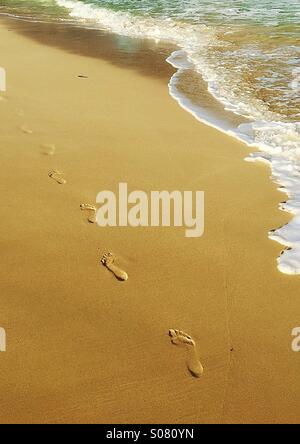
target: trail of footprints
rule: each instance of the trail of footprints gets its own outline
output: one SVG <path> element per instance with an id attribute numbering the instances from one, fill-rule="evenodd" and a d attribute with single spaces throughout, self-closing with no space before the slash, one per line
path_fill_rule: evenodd
<path id="1" fill-rule="evenodd" d="M 196 378 L 200 378 L 204 374 L 204 369 L 199 359 L 196 343 L 191 336 L 180 330 L 174 329 L 169 329 L 169 335 L 172 344 L 185 349 L 186 353 L 186 365 L 191 375 Z M 108 269 L 115 277 L 118 281 L 127 281 L 129 277 L 127 273 L 121 268 L 115 264 L 116 256 L 110 252 L 106 252 L 101 259 L 102 265 Z M 81 211 L 87 212 L 87 220 L 92 224 L 96 223 L 96 218 L 97 208 L 90 204 L 82 203 L 80 206 Z M 63 173 L 57 170 L 51 170 L 47 175 L 58 184 L 63 185 L 67 183 L 66 179 L 64 177 Z M 53 156 L 56 151 L 55 145 L 51 144 L 41 144 L 42 153 L 46 156 Z M 23 125 L 19 129 L 25 134 L 30 135 L 34 133 L 27 125 Z M 19 116 L 24 115 L 23 111 L 19 111 Z"/>

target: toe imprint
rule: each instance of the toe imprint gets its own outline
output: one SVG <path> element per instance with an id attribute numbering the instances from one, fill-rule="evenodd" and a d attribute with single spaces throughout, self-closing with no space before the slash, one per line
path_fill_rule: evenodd
<path id="1" fill-rule="evenodd" d="M 172 343 L 176 345 L 183 344 L 189 344 L 187 345 L 195 346 L 195 342 L 193 341 L 192 337 L 185 333 L 183 331 L 170 329 L 169 331 L 169 335 L 171 338 Z"/>
<path id="2" fill-rule="evenodd" d="M 101 260 L 102 264 L 112 272 L 118 280 L 125 281 L 129 280 L 128 279 L 128 274 L 123 270 L 114 264 L 115 258 L 113 254 L 109 252 L 104 254 Z"/>

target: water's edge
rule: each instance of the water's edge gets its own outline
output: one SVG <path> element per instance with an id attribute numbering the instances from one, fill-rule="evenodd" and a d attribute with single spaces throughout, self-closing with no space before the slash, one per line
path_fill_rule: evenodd
<path id="1" fill-rule="evenodd" d="M 180 79 L 185 72 L 195 67 L 191 46 L 192 31 L 185 35 L 177 35 L 172 23 L 167 24 L 164 35 L 158 35 L 157 28 L 150 27 L 147 35 L 142 27 L 133 33 L 126 26 L 122 28 L 119 22 L 116 28 L 113 22 L 114 18 L 111 13 L 107 19 L 107 23 L 103 23 L 103 27 L 115 34 L 134 38 L 164 41 L 177 46 L 178 50 L 174 51 L 166 60 L 176 71 L 169 81 L 169 93 L 177 101 L 180 106 L 191 114 L 199 121 L 239 140 L 248 146 L 260 150 L 248 156 L 245 160 L 253 162 L 260 161 L 270 165 L 273 181 L 280 186 L 277 188 L 288 196 L 288 200 L 280 203 L 279 209 L 294 215 L 293 219 L 286 225 L 278 229 L 269 232 L 269 238 L 278 242 L 285 247 L 282 253 L 277 260 L 279 272 L 291 275 L 300 274 L 300 169 L 298 159 L 298 139 L 300 132 L 300 123 L 251 119 L 248 115 L 243 115 L 232 104 L 225 101 L 217 93 L 206 71 L 200 72 L 207 84 L 209 93 L 224 106 L 225 111 L 244 117 L 242 123 L 237 126 L 231 124 L 203 106 L 196 104 L 180 91 L 178 87 Z M 74 6 L 78 8 L 78 2 L 66 0 L 56 0 L 58 4 L 72 10 L 74 15 Z M 86 13 L 89 14 L 89 9 L 85 9 Z M 80 13 L 76 11 L 75 16 Z M 190 42 L 188 46 L 186 39 Z"/>

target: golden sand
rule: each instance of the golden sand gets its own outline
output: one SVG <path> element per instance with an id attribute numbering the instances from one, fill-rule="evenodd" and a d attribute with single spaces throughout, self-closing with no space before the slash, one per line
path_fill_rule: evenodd
<path id="1" fill-rule="evenodd" d="M 0 103 L 1 176 L 0 181 L 2 215 L 1 219 L 0 324 L 7 333 L 7 352 L 0 354 L 0 423 L 27 423 L 127 423 L 298 422 L 300 407 L 300 355 L 291 351 L 291 330 L 300 323 L 299 304 L 299 278 L 280 274 L 275 267 L 280 246 L 268 240 L 267 231 L 288 221 L 288 216 L 276 210 L 281 196 L 269 179 L 269 169 L 245 163 L 247 148 L 233 139 L 197 122 L 171 99 L 165 82 L 108 62 L 46 46 L 9 30 L 6 22 L 0 26 L 0 65 L 7 69 L 8 89 Z M 127 182 L 131 190 L 204 190 L 206 195 L 206 230 L 202 239 L 186 239 L 179 228 L 101 228 L 89 221 L 90 213 L 81 210 L 80 204 L 94 205 L 97 193 L 104 189 L 116 191 L 120 182 Z M 205 373 L 196 379 L 188 370 L 189 363 L 184 348 L 173 346 L 168 335 L 170 328 L 187 332 L 196 349 Z M 129 274 L 128 282 L 120 282 L 100 261 L 105 252 L 114 252 L 117 266 Z M 77 77 L 83 73 L 89 78 Z"/>

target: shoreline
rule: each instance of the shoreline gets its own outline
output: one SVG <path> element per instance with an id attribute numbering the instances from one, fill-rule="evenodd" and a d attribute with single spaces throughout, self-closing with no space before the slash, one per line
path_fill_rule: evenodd
<path id="1" fill-rule="evenodd" d="M 3 171 L 0 181 L 5 217 L 1 221 L 5 262 L 1 272 L 1 301 L 0 326 L 6 329 L 8 340 L 7 352 L 1 355 L 1 422 L 102 423 L 261 423 L 284 422 L 297 423 L 300 404 L 299 357 L 290 348 L 291 330 L 298 325 L 298 279 L 280 274 L 274 266 L 280 247 L 265 236 L 271 225 L 283 225 L 288 215 L 279 212 L 276 207 L 280 194 L 266 176 L 266 166 L 244 163 L 247 148 L 233 139 L 196 121 L 169 96 L 167 85 L 159 79 L 98 59 L 47 46 L 7 29 L 7 23 L 0 19 L 2 62 L 8 72 L 8 90 L 0 104 L 0 118 Z M 127 182 L 131 189 L 177 189 L 204 190 L 206 194 L 206 229 L 204 237 L 196 241 L 186 240 L 177 229 L 102 229 L 89 223 L 80 208 L 81 203 L 94 203 L 97 193 L 103 189 L 115 190 L 121 181 Z M 169 330 L 178 328 L 190 334 L 197 345 L 205 371 L 202 379 L 194 379 L 187 370 L 184 350 L 170 344 Z M 99 263 L 105 251 L 113 251 L 129 276 L 128 282 L 120 283 Z M 47 176 L 52 169 L 62 170 L 67 183 L 61 187 Z M 45 145 L 55 145 L 55 155 L 44 155 Z M 78 78 L 85 73 L 88 79 Z"/>
<path id="2" fill-rule="evenodd" d="M 155 77 L 168 83 L 170 96 L 187 112 L 191 114 L 196 120 L 234 138 L 245 145 L 251 152 L 244 160 L 255 163 L 262 162 L 268 165 L 271 170 L 271 179 L 287 197 L 283 202 L 276 203 L 280 210 L 288 213 L 289 217 L 283 226 L 269 228 L 268 238 L 278 243 L 281 247 L 281 253 L 276 257 L 278 270 L 285 274 L 294 276 L 299 274 L 299 240 L 297 236 L 299 221 L 297 198 L 298 194 L 298 168 L 292 153 L 286 158 L 284 153 L 290 150 L 297 137 L 297 128 L 290 123 L 262 121 L 246 118 L 240 113 L 227 110 L 233 106 L 218 98 L 211 89 L 211 85 L 203 79 L 194 83 L 192 95 L 188 92 L 192 74 L 189 65 L 188 55 L 180 44 L 172 44 L 165 41 L 155 41 L 149 37 L 144 39 L 134 36 L 119 34 L 113 31 L 84 26 L 75 23 L 33 22 L 26 20 L 12 18 L 8 20 L 15 22 L 15 27 L 21 34 L 48 45 L 60 48 L 72 53 L 104 60 L 122 67 L 128 68 L 147 76 Z M 276 131 L 270 133 L 270 128 L 274 124 L 282 126 L 280 130 L 293 134 L 290 141 L 291 145 L 285 143 L 284 134 L 281 134 L 282 147 L 276 138 Z M 282 154 L 282 158 L 278 165 L 278 149 Z M 263 141 L 266 136 L 267 142 Z"/>

